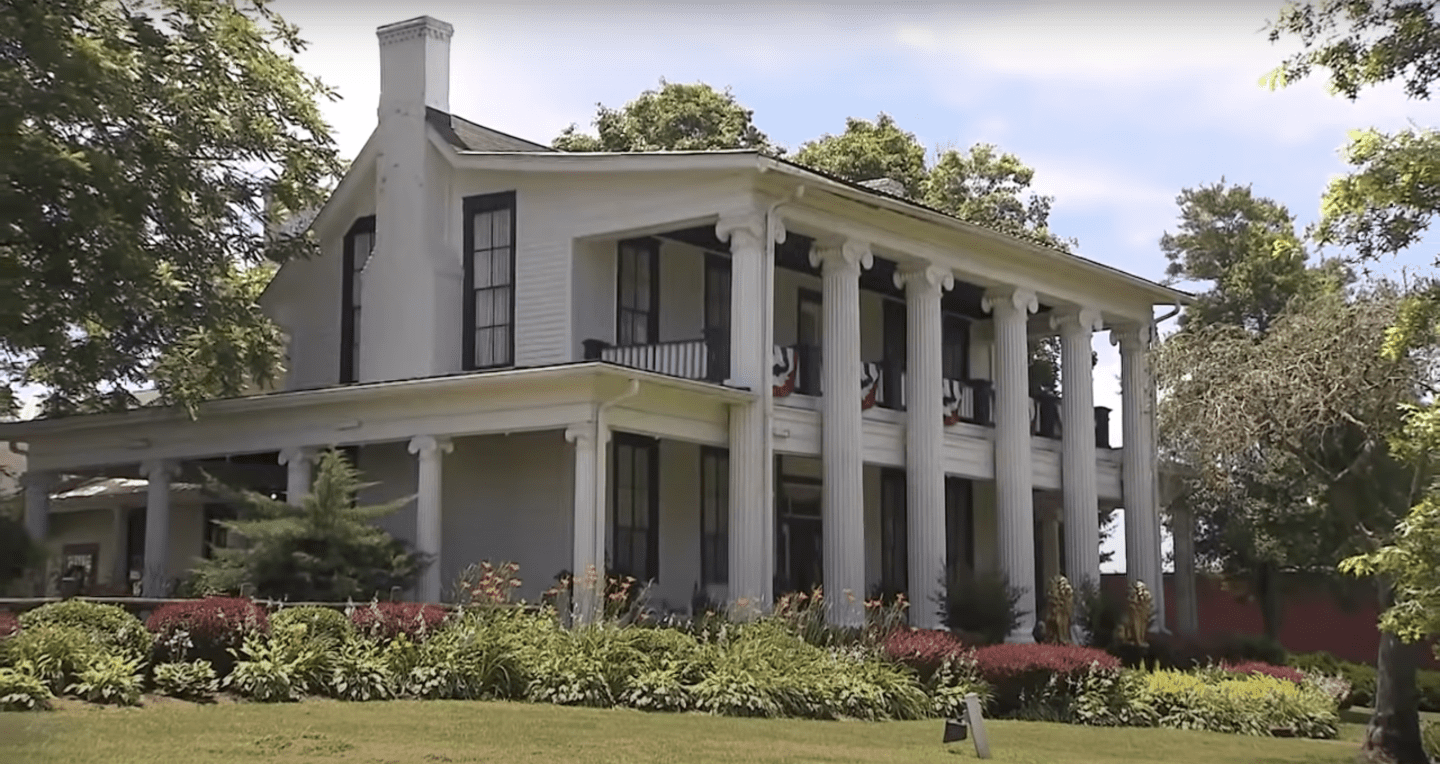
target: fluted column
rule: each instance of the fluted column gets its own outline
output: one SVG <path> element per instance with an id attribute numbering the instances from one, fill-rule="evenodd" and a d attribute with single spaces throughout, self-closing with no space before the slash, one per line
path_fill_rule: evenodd
<path id="1" fill-rule="evenodd" d="M 849 626 L 862 626 L 864 621 L 865 569 L 863 492 L 862 419 L 859 396 L 861 376 L 859 278 L 862 268 L 869 268 L 873 261 L 868 243 L 848 240 L 842 244 L 817 248 L 810 255 L 811 264 L 822 268 L 824 324 L 822 336 L 822 498 L 823 576 L 829 622 Z"/>
<path id="2" fill-rule="evenodd" d="M 178 464 L 168 460 L 152 460 L 141 464 L 141 472 L 148 481 L 145 526 L 144 568 L 142 582 L 142 595 L 146 597 L 163 597 L 168 595 L 168 583 L 169 579 L 168 558 L 170 539 L 171 480 L 178 472 Z"/>
<path id="3" fill-rule="evenodd" d="M 939 628 L 936 601 L 943 591 L 941 582 L 945 569 L 945 491 L 941 295 L 954 284 L 952 272 L 932 265 L 898 271 L 894 283 L 905 290 L 907 309 L 907 350 L 905 388 L 906 421 L 906 502 L 908 566 L 907 573 L 912 625 L 924 628 Z"/>
<path id="4" fill-rule="evenodd" d="M 981 306 L 993 315 L 995 330 L 995 464 L 998 555 L 1001 569 L 1008 578 L 1010 584 L 1023 592 L 1021 622 L 1006 640 L 1012 642 L 1033 642 L 1037 585 L 1034 568 L 1035 543 L 1028 365 L 1027 320 L 1038 308 L 1037 296 L 1029 290 L 1005 288 L 988 291 Z"/>
<path id="5" fill-rule="evenodd" d="M 1148 356 L 1151 335 L 1149 324 L 1136 323 L 1111 328 L 1111 342 L 1119 346 L 1121 359 L 1122 417 L 1122 498 L 1125 511 L 1125 541 L 1127 578 L 1130 582 L 1143 581 L 1153 594 L 1157 608 L 1155 626 L 1157 630 L 1163 628 L 1163 594 L 1160 561 L 1158 517 L 1156 512 L 1155 449 L 1150 419 L 1151 407 Z"/>
<path id="6" fill-rule="evenodd" d="M 111 585 L 117 587 L 128 585 L 128 562 L 126 558 L 126 545 L 128 526 L 129 508 L 122 506 L 115 506 L 112 511 L 112 527 L 110 541 L 112 551 L 109 575 Z M 95 571 L 98 579 L 99 571 Z"/>
<path id="7" fill-rule="evenodd" d="M 565 432 L 566 439 L 574 445 L 573 561 L 572 616 L 576 624 L 593 623 L 598 613 L 605 571 L 605 550 L 606 480 L 605 459 L 608 429 L 602 432 L 596 421 L 573 424 Z"/>
<path id="8" fill-rule="evenodd" d="M 1087 581 L 1096 586 L 1100 584 L 1099 525 L 1097 471 L 1095 436 L 1092 333 L 1102 328 L 1101 315 L 1093 309 L 1081 308 L 1062 311 L 1052 319 L 1052 326 L 1060 332 L 1062 384 L 1062 474 L 1066 561 L 1066 576 L 1077 590 Z"/>
<path id="9" fill-rule="evenodd" d="M 783 240 L 783 227 L 767 225 L 766 214 L 757 210 L 746 210 L 721 216 L 715 227 L 717 238 L 729 242 L 732 261 L 730 365 L 731 384 L 754 391 L 755 397 L 730 407 L 730 450 L 729 597 L 737 612 L 747 613 L 768 608 L 773 594 L 774 545 L 773 540 L 773 473 L 770 423 L 772 407 L 770 364 L 773 345 L 773 299 L 768 288 L 773 269 L 773 250 L 770 244 L 777 238 Z"/>
<path id="10" fill-rule="evenodd" d="M 50 472 L 28 471 L 22 474 L 20 480 L 25 496 L 25 514 L 24 521 L 26 530 L 32 541 L 38 544 L 45 544 L 49 531 L 50 494 L 55 484 L 55 476 Z"/>
<path id="11" fill-rule="evenodd" d="M 311 491 L 312 479 L 312 466 L 316 455 L 315 449 L 308 447 L 291 447 L 280 450 L 278 459 L 280 464 L 286 466 L 286 500 L 289 505 L 300 506 L 305 496 Z"/>
<path id="12" fill-rule="evenodd" d="M 429 435 L 420 435 L 411 439 L 407 450 L 418 457 L 416 512 L 416 550 L 430 559 L 418 583 L 416 594 L 418 601 L 430 603 L 439 602 L 442 594 L 441 574 L 442 507 L 443 485 L 443 456 L 453 450 L 453 443 L 447 438 L 439 438 Z"/>

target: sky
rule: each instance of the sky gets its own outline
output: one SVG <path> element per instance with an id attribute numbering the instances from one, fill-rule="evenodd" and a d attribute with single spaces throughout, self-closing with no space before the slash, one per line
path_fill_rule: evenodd
<path id="1" fill-rule="evenodd" d="M 1435 125 L 1434 106 L 1407 100 L 1396 87 L 1380 87 L 1353 103 L 1328 93 L 1319 77 L 1273 92 L 1259 82 L 1297 43 L 1269 43 L 1264 28 L 1281 3 L 1219 0 L 1208 2 L 880 2 L 666 3 L 431 0 L 404 4 L 357 0 L 339 6 L 310 0 L 278 0 L 273 6 L 312 43 L 297 62 L 337 90 L 342 100 L 324 106 L 343 154 L 353 157 L 375 126 L 379 65 L 374 28 L 425 13 L 453 24 L 450 104 L 454 114 L 533 140 L 547 143 L 572 122 L 589 131 L 598 103 L 617 108 L 663 79 L 729 87 L 771 139 L 793 151 L 809 139 L 843 130 L 846 118 L 889 114 L 934 151 L 992 142 L 1035 168 L 1035 190 L 1054 197 L 1051 230 L 1079 239 L 1081 255 L 1153 279 L 1162 279 L 1165 262 L 1157 241 L 1175 222 L 1180 190 L 1225 179 L 1285 204 L 1304 225 L 1316 219 L 1323 186 L 1345 169 L 1338 150 L 1352 128 L 1402 128 L 1411 120 Z M 1097 337 L 1096 404 L 1114 409 L 1112 442 L 1120 442 L 1118 356 L 1102 334 Z M 1116 556 L 1106 570 L 1124 569 L 1123 515 L 1105 545 Z"/>

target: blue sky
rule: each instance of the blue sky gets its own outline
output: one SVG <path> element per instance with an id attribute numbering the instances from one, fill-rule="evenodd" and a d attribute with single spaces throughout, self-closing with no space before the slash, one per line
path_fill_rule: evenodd
<path id="1" fill-rule="evenodd" d="M 1382 88 L 1353 103 L 1329 95 L 1318 78 L 1275 93 L 1260 86 L 1259 78 L 1295 46 L 1267 42 L 1263 29 L 1280 2 L 1093 3 L 1015 2 L 640 3 L 466 2 L 451 0 L 401 4 L 361 0 L 340 6 L 308 0 L 281 0 L 274 5 L 312 44 L 298 62 L 339 91 L 344 100 L 324 108 L 344 153 L 352 157 L 374 127 L 379 78 L 375 27 L 423 13 L 453 23 L 450 107 L 458 115 L 544 143 L 572 122 L 588 126 L 598 102 L 618 107 L 662 78 L 730 87 L 772 139 L 792 150 L 822 133 L 843 131 L 845 117 L 888 113 L 932 150 L 992 142 L 1036 168 L 1036 190 L 1055 196 L 1051 229 L 1079 239 L 1082 255 L 1157 280 L 1165 264 L 1156 242 L 1176 218 L 1175 198 L 1181 189 L 1226 178 L 1286 204 L 1304 225 L 1316 217 L 1324 183 L 1344 169 L 1337 151 L 1350 128 L 1400 129 L 1408 118 L 1435 125 L 1434 106 L 1407 101 L 1396 88 Z M 1103 336 L 1098 339 L 1097 404 L 1119 409 L 1118 357 Z M 1123 538 L 1117 531 L 1108 545 L 1123 569 Z"/>

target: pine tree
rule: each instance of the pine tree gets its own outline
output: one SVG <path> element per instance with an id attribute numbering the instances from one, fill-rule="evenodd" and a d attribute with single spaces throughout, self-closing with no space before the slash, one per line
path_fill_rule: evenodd
<path id="1" fill-rule="evenodd" d="M 373 522 L 396 511 L 414 498 L 407 497 L 382 505 L 358 506 L 357 494 L 374 483 L 362 483 L 360 473 L 340 451 L 330 450 L 321 454 L 312 491 L 297 506 L 251 491 L 236 491 L 214 483 L 212 490 L 241 507 L 240 518 L 221 524 L 244 539 L 244 548 L 217 549 L 214 556 L 195 569 L 194 588 L 202 592 L 236 592 L 243 583 L 252 583 L 258 596 L 297 601 L 326 601 L 363 600 L 388 592 L 393 586 L 408 587 L 429 561 Z"/>

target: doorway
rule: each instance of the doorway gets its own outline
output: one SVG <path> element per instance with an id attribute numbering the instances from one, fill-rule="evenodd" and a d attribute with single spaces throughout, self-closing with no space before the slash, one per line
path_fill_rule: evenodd
<path id="1" fill-rule="evenodd" d="M 823 548 L 821 510 L 821 483 L 817 480 L 793 476 L 781 476 L 777 482 L 776 537 L 776 573 L 775 596 L 793 592 L 807 593 L 823 584 Z"/>

